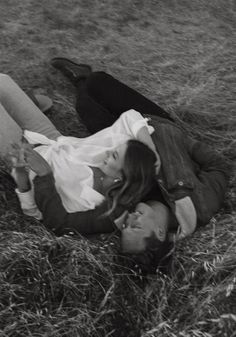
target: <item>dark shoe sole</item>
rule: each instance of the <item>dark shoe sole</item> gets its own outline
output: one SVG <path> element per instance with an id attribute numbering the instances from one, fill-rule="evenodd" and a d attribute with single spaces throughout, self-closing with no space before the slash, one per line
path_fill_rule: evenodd
<path id="1" fill-rule="evenodd" d="M 89 76 L 92 71 L 92 69 L 89 65 L 85 64 L 80 64 L 73 61 L 69 59 L 62 57 L 54 57 L 50 62 L 50 63 L 54 68 L 58 70 L 75 86 L 77 86 L 80 80 L 84 80 L 85 79 Z"/>
<path id="2" fill-rule="evenodd" d="M 57 65 L 56 64 L 57 61 L 61 61 L 70 63 L 74 66 L 79 66 L 87 68 L 88 71 L 92 72 L 92 70 L 91 66 L 87 64 L 83 64 L 75 62 L 67 58 L 61 57 L 56 57 L 51 59 L 50 64 L 54 67 L 58 69 Z"/>
<path id="3" fill-rule="evenodd" d="M 37 100 L 39 109 L 44 113 L 48 112 L 51 108 L 52 108 L 53 104 L 52 100 L 47 96 L 39 94 L 35 94 L 35 99 Z"/>
<path id="4" fill-rule="evenodd" d="M 40 110 L 44 113 L 46 113 L 52 108 L 53 104 L 52 100 L 47 96 L 39 94 L 34 94 L 33 90 L 30 91 L 26 93 L 29 97 Z"/>

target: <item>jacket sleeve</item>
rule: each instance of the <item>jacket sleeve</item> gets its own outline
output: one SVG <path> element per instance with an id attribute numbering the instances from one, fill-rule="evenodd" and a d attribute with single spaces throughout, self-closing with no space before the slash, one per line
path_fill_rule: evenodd
<path id="1" fill-rule="evenodd" d="M 201 142 L 188 138 L 188 142 L 186 148 L 188 148 L 190 158 L 194 162 L 197 167 L 197 171 L 196 173 L 199 180 L 204 185 L 210 190 L 212 189 L 217 196 L 217 200 L 224 197 L 223 196 L 227 186 L 227 178 L 230 172 L 228 160 L 219 154 L 213 149 L 205 144 Z M 188 196 L 186 197 L 175 201 L 176 211 L 176 216 L 178 221 L 180 225 L 178 238 L 182 238 L 194 232 L 196 227 L 197 219 L 196 210 L 192 201 Z M 193 201 L 196 199 L 192 193 Z"/>
<path id="2" fill-rule="evenodd" d="M 43 216 L 43 222 L 46 227 L 57 235 L 60 235 L 74 233 L 87 234 L 106 233 L 111 232 L 116 229 L 115 225 L 111 219 L 107 216 L 103 215 L 107 210 L 107 206 L 105 203 L 93 210 L 83 212 L 67 213 L 63 205 L 60 197 L 55 187 L 54 176 L 51 174 L 43 176 L 37 176 L 34 180 L 35 200 L 37 205 Z"/>

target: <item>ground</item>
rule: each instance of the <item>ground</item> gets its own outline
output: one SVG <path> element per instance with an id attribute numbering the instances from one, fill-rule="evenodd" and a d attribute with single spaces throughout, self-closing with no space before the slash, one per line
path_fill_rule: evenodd
<path id="1" fill-rule="evenodd" d="M 94 70 L 104 70 L 138 90 L 170 112 L 192 136 L 213 146 L 233 163 L 236 157 L 235 68 L 235 44 L 236 4 L 231 0 L 168 0 L 164 1 L 144 0 L 117 1 L 113 0 L 40 0 L 10 0 L 0 3 L 1 15 L 0 56 L 1 72 L 11 75 L 25 91 L 32 90 L 49 95 L 54 100 L 54 106 L 49 116 L 63 133 L 83 137 L 87 135 L 86 129 L 76 116 L 74 108 L 74 94 L 70 83 L 49 65 L 50 58 L 57 56 L 66 56 L 91 65 Z M 116 236 L 108 237 L 102 236 L 91 241 L 84 238 L 62 237 L 58 238 L 46 231 L 42 224 L 22 215 L 11 184 L 6 178 L 0 177 L 0 336 L 27 337 L 123 336 L 194 337 L 236 336 L 236 228 L 236 204 L 235 171 L 232 172 L 224 206 L 207 226 L 198 230 L 192 237 L 177 245 L 175 250 L 172 271 L 168 276 L 158 273 L 147 278 L 135 277 L 135 271 L 124 266 L 117 258 L 118 241 Z"/>

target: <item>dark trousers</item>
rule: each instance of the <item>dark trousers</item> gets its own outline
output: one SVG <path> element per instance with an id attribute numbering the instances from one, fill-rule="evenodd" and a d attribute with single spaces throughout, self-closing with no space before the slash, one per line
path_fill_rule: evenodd
<path id="1" fill-rule="evenodd" d="M 87 128 L 92 133 L 94 133 L 113 124 L 118 117 L 124 112 L 130 109 L 134 109 L 143 114 L 155 115 L 172 120 L 169 114 L 160 107 L 139 93 L 104 72 L 92 72 L 90 76 L 87 79 L 79 81 L 77 88 L 77 94 L 76 109 Z"/>
<path id="2" fill-rule="evenodd" d="M 127 86 L 104 72 L 93 72 L 87 79 L 79 81 L 76 88 L 77 92 L 76 110 L 86 126 L 88 130 L 92 133 L 98 132 L 102 129 L 112 125 L 121 114 L 126 111 L 133 108 L 142 114 L 155 115 L 172 120 L 168 113 L 136 91 Z M 153 200 L 157 200 L 165 204 L 166 204 L 161 192 L 157 183 L 156 183 L 149 194 L 142 201 Z"/>

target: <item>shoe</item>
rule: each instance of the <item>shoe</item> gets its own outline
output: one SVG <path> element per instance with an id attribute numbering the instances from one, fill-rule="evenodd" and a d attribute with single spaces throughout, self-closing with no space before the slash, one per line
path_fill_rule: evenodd
<path id="1" fill-rule="evenodd" d="M 46 113 L 52 108 L 53 104 L 52 100 L 47 96 L 39 94 L 35 94 L 35 98 L 38 104 L 39 109 L 44 113 Z"/>
<path id="2" fill-rule="evenodd" d="M 34 92 L 32 90 L 27 93 L 27 94 L 37 107 L 44 113 L 46 113 L 52 108 L 53 104 L 52 100 L 47 96 L 39 94 L 34 94 Z"/>
<path id="3" fill-rule="evenodd" d="M 56 57 L 52 59 L 50 63 L 53 67 L 57 69 L 72 82 L 73 85 L 77 85 L 77 84 L 80 79 L 84 79 L 88 77 L 92 71 L 92 69 L 89 65 L 83 64 L 79 64 L 73 61 L 66 58 L 60 57 Z"/>

